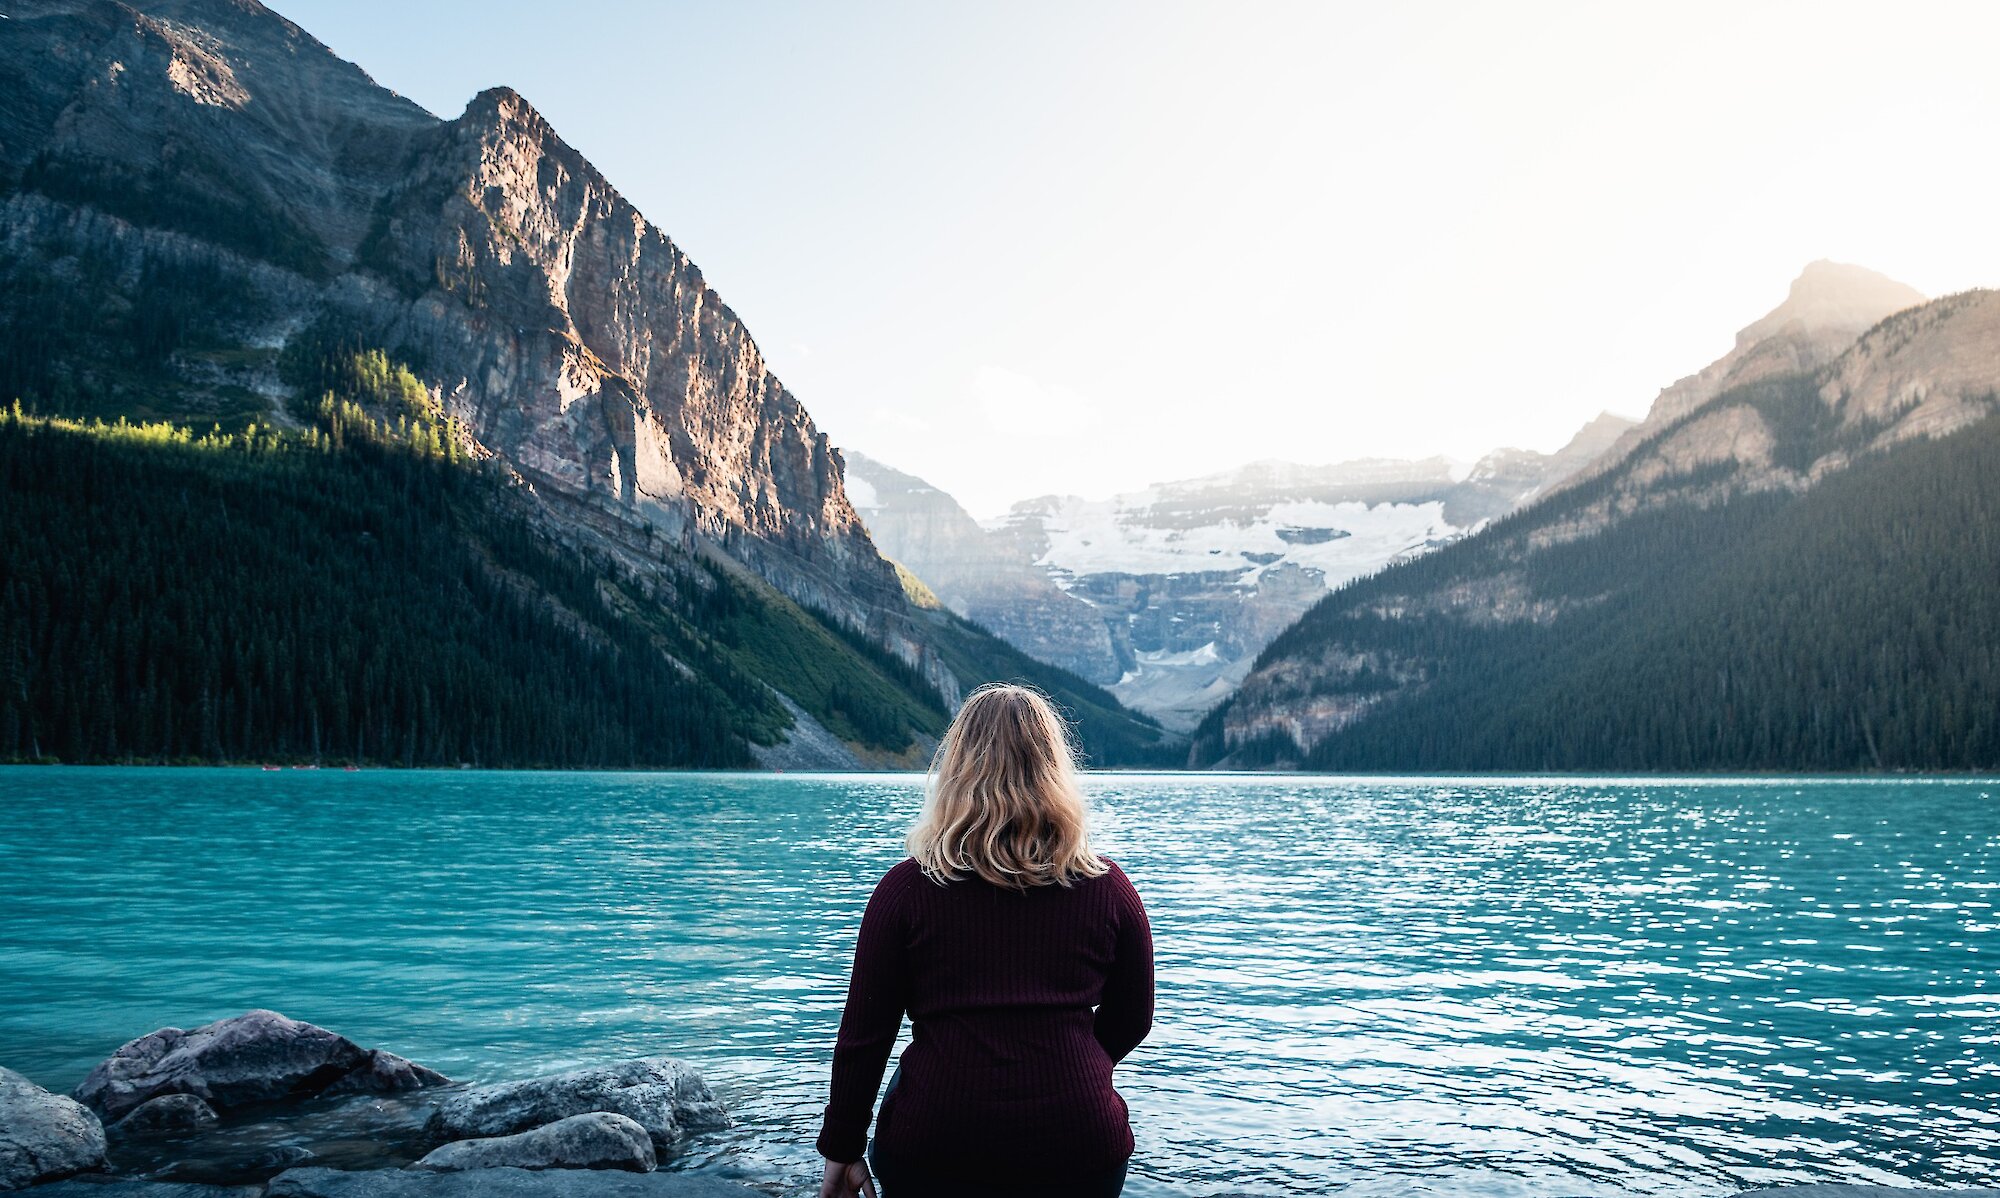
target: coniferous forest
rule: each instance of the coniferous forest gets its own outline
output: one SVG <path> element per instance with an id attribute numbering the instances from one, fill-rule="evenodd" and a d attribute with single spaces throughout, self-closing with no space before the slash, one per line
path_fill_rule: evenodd
<path id="1" fill-rule="evenodd" d="M 0 490 L 8 498 L 0 551 L 9 568 L 0 589 L 0 758 L 70 761 L 310 760 L 505 766 L 749 764 L 739 727 L 759 714 L 748 678 L 735 696 L 677 670 L 642 628 L 611 613 L 583 561 L 493 510 L 478 476 L 434 459 L 388 450 L 335 453 L 271 433 L 197 438 L 159 426 L 88 429 L 14 417 L 0 422 Z"/>

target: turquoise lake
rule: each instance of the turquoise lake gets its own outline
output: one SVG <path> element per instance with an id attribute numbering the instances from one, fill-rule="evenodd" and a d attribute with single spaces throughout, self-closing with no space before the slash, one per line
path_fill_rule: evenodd
<path id="1" fill-rule="evenodd" d="M 1159 1023 L 1119 1075 L 1140 1145 L 1128 1194 L 1720 1195 L 1757 1183 L 1815 1180 L 1994 1185 L 2000 1167 L 2000 783 L 1974 780 L 1578 780 L 1094 775 L 1100 845 L 1135 879 L 1159 942 Z M 803 1192 L 856 920 L 875 878 L 895 861 L 922 790 L 917 777 L 14 768 L 0 772 L 0 1063 L 64 1090 L 122 1041 L 156 1028 L 271 1007 L 472 1080 L 498 1080 L 627 1056 L 672 1052 L 699 1065 L 734 1112 L 736 1126 L 701 1137 L 676 1164 Z"/>

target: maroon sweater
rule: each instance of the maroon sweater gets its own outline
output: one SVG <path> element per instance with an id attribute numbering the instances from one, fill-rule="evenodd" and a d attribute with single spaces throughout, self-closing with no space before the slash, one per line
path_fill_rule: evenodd
<path id="1" fill-rule="evenodd" d="M 1037 1181 L 1115 1167 L 1134 1151 L 1126 1105 L 1112 1086 L 1113 1065 L 1136 1047 L 1152 1027 L 1154 977 L 1150 928 L 1138 894 L 1115 864 L 1102 876 L 1017 892 L 971 878 L 942 886 L 925 877 L 914 860 L 904 860 L 878 883 L 862 920 L 849 992 L 834 1054 L 831 1096 L 816 1147 L 825 1158 L 849 1163 L 863 1156 L 872 1106 L 905 1011 L 913 1023 L 913 1039 L 900 1058 L 901 1079 L 883 1104 L 875 1136 L 881 1150 L 901 1161 L 974 1168 L 992 1180 Z"/>

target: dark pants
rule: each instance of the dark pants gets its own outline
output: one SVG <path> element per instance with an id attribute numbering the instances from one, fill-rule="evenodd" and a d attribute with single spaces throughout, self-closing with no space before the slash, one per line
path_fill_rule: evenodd
<path id="1" fill-rule="evenodd" d="M 993 1184 L 954 1170 L 933 1171 L 919 1167 L 904 1168 L 878 1148 L 871 1149 L 869 1156 L 871 1170 L 879 1184 L 882 1198 L 1022 1198 L 1025 1194 L 1038 1198 L 1119 1198 L 1128 1170 L 1123 1162 L 1111 1170 L 1054 1183 L 1038 1183 L 1031 1186 L 1016 1184 Z"/>
<path id="2" fill-rule="evenodd" d="M 880 1186 L 881 1198 L 1020 1198 L 1029 1192 L 1036 1198 L 1119 1198 L 1128 1170 L 1123 1161 L 1113 1169 L 1086 1176 L 1024 1188 L 1018 1184 L 996 1184 L 952 1170 L 937 1170 L 925 1165 L 900 1164 L 877 1145 L 871 1145 L 868 1155 L 870 1169 Z M 883 1095 L 884 1102 L 895 1091 L 901 1072 L 899 1065 Z"/>

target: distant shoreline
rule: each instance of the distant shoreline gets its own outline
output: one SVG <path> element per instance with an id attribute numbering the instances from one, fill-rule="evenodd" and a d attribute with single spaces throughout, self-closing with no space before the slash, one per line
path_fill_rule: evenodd
<path id="1" fill-rule="evenodd" d="M 1347 773 L 1305 770 L 1186 769 L 1122 767 L 1086 768 L 1086 775 L 1239 779 L 1324 779 L 1362 782 L 1427 780 L 1458 781 L 1536 779 L 1652 784 L 1676 782 L 1893 781 L 1951 780 L 2000 782 L 2000 773 L 1974 770 L 1857 770 L 1620 772 L 1603 770 L 1509 772 L 1499 770 L 1462 772 L 1428 770 Z M 614 774 L 717 775 L 735 777 L 779 777 L 924 775 L 924 769 L 856 768 L 769 769 L 691 766 L 522 766 L 346 764 L 303 765 L 229 761 L 119 762 L 42 761 L 0 761 L 0 769 L 94 770 L 115 769 L 221 770 L 281 773 L 371 773 Z"/>

